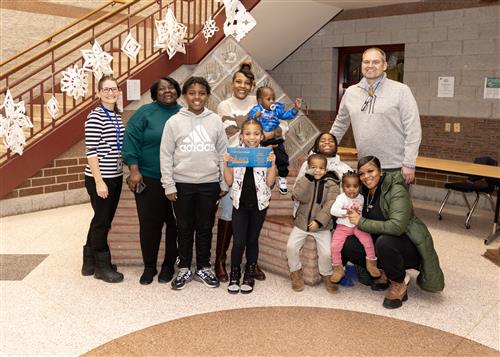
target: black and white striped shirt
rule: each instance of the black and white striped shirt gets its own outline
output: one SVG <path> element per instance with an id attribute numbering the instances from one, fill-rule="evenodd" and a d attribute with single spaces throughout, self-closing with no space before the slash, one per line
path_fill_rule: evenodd
<path id="1" fill-rule="evenodd" d="M 114 111 L 109 112 L 112 121 L 107 116 L 105 112 L 101 107 L 97 107 L 89 114 L 85 123 L 85 133 L 86 157 L 98 156 L 100 173 L 103 178 L 110 178 L 117 177 L 123 174 L 122 169 L 118 167 L 118 162 L 121 161 L 121 150 L 118 149 L 117 142 L 117 131 Z M 124 128 L 120 114 L 116 113 L 120 129 L 119 139 L 121 148 L 123 144 Z M 85 175 L 92 176 L 88 163 L 85 169 Z"/>

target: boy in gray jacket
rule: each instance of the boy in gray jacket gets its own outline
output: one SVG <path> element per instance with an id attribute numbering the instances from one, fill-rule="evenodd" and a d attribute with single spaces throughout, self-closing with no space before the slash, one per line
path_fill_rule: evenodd
<path id="1" fill-rule="evenodd" d="M 173 204 L 178 230 L 179 272 L 171 284 L 173 290 L 181 290 L 193 279 L 191 268 L 194 234 L 196 239 L 196 270 L 194 278 L 209 287 L 219 287 L 219 281 L 211 269 L 210 260 L 212 229 L 215 219 L 216 203 L 220 196 L 227 192 L 228 188 L 223 179 L 223 158 L 227 145 L 227 138 L 220 117 L 205 107 L 210 93 L 210 86 L 203 77 L 191 77 L 183 84 L 182 92 L 189 108 L 182 109 L 168 120 L 164 128 L 160 148 L 160 167 L 162 175 L 161 180 L 167 197 Z"/>
<path id="2" fill-rule="evenodd" d="M 305 175 L 297 180 L 292 193 L 293 199 L 299 202 L 299 205 L 294 222 L 294 227 L 289 237 L 287 245 L 287 255 L 292 283 L 292 289 L 296 291 L 303 291 L 304 283 L 300 258 L 300 251 L 309 235 L 315 239 L 318 253 L 318 260 L 319 270 L 327 290 L 333 294 L 336 290 L 338 285 L 330 283 L 330 277 L 332 273 L 331 256 L 331 230 L 333 225 L 330 212 L 331 207 L 339 191 L 338 178 L 334 172 L 327 172 L 327 158 L 321 154 L 314 154 L 307 157 L 308 168 Z"/>

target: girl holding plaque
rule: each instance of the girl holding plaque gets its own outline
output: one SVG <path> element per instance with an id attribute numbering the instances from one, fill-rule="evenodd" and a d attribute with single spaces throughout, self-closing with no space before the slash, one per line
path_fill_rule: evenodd
<path id="1" fill-rule="evenodd" d="M 255 280 L 255 273 L 259 250 L 258 240 L 265 217 L 271 196 L 271 189 L 274 185 L 276 178 L 275 154 L 271 152 L 268 159 L 271 163 L 271 167 L 229 167 L 227 163 L 234 159 L 228 154 L 224 154 L 224 179 L 231 188 L 230 194 L 233 201 L 232 226 L 234 239 L 231 254 L 231 270 L 229 279 L 228 292 L 234 294 L 241 292 L 247 294 L 253 291 Z M 255 120 L 248 120 L 242 126 L 240 137 L 244 147 L 251 148 L 257 148 L 264 137 L 264 132 L 261 124 Z M 246 265 L 242 282 L 240 287 L 242 254 L 246 249 Z"/>

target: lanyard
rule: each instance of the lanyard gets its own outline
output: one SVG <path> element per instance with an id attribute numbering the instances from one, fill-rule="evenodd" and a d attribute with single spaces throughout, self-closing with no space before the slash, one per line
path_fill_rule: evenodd
<path id="1" fill-rule="evenodd" d="M 116 129 L 116 136 L 117 150 L 120 151 L 121 151 L 120 135 L 121 129 L 120 123 L 119 123 L 116 112 L 114 112 L 115 122 L 116 120 L 116 126 L 112 119 L 107 109 L 101 104 L 100 105 L 100 106 L 104 111 L 106 115 Z"/>
<path id="2" fill-rule="evenodd" d="M 377 89 L 382 80 L 381 78 L 376 84 L 374 87 L 372 86 L 369 87 L 372 88 L 372 91 L 371 94 L 369 89 L 369 96 L 372 97 L 374 96 L 375 92 Z"/>

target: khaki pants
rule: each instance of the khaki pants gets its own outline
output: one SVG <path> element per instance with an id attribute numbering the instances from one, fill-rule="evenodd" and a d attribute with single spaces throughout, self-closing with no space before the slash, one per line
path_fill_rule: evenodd
<path id="1" fill-rule="evenodd" d="M 331 232 L 328 230 L 322 230 L 315 232 L 307 232 L 295 227 L 294 227 L 288 239 L 287 248 L 287 255 L 290 272 L 300 270 L 302 266 L 300 260 L 300 251 L 305 243 L 307 236 L 311 236 L 315 239 L 317 250 L 319 271 L 322 276 L 327 276 L 332 274 L 331 253 Z"/>

